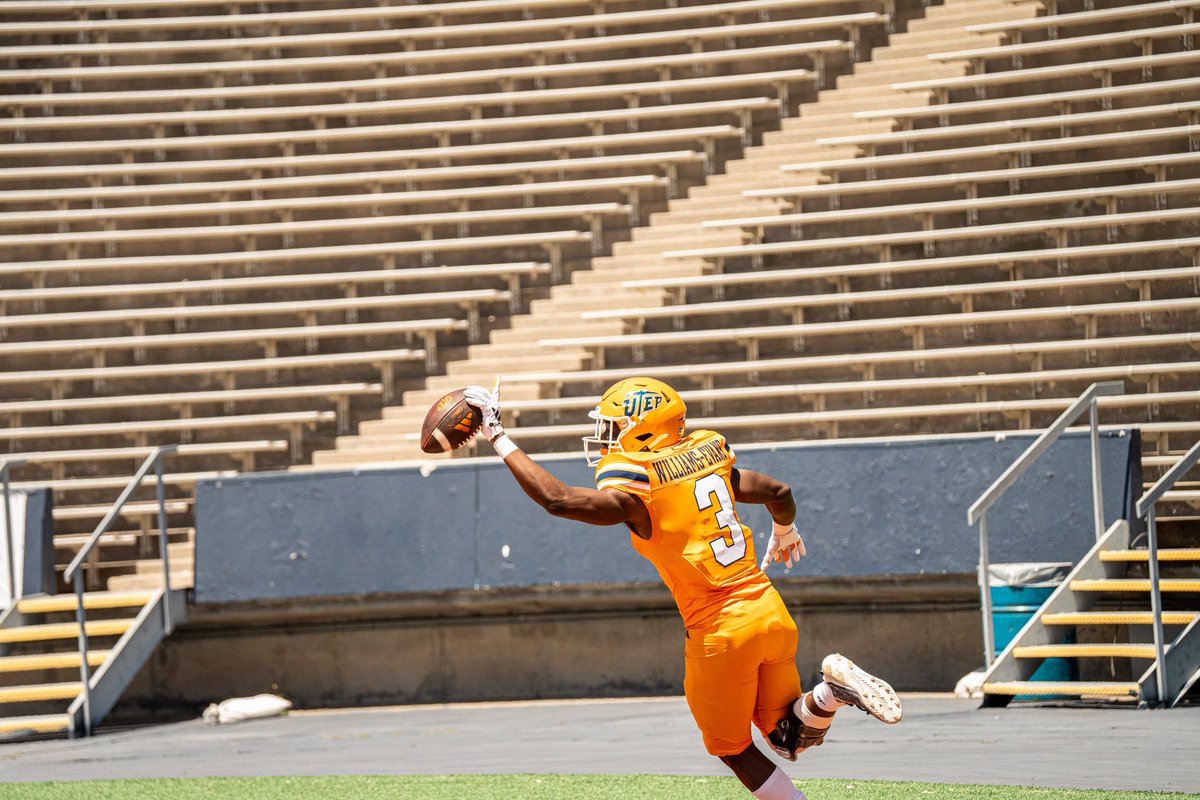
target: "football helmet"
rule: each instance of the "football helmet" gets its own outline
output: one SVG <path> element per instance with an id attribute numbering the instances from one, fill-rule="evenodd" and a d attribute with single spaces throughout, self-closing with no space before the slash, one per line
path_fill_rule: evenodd
<path id="1" fill-rule="evenodd" d="M 618 381 L 602 395 L 598 404 L 588 415 L 596 422 L 595 435 L 583 437 L 587 462 L 591 467 L 597 465 L 602 457 L 613 450 L 624 452 L 652 451 L 673 444 L 683 438 L 686 410 L 686 406 L 676 391 L 662 381 L 645 377 L 636 377 Z M 600 451 L 593 456 L 593 446 Z"/>

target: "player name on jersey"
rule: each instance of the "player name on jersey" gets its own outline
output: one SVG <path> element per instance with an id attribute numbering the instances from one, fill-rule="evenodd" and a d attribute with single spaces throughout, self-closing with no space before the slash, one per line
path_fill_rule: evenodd
<path id="1" fill-rule="evenodd" d="M 729 456 L 722 440 L 716 439 L 707 442 L 695 448 L 686 450 L 651 462 L 659 484 L 665 484 L 688 477 L 724 461 Z"/>

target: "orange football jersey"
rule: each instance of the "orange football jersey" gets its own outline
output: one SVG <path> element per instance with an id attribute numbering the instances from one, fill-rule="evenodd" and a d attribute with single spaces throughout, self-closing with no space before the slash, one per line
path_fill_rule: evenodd
<path id="1" fill-rule="evenodd" d="M 738 599 L 756 597 L 772 585 L 756 562 L 751 532 L 738 519 L 730 479 L 736 458 L 723 436 L 711 431 L 696 431 L 670 447 L 650 452 L 610 452 L 601 459 L 596 470 L 597 489 L 616 489 L 640 497 L 649 512 L 653 530 L 649 540 L 632 533 L 631 540 L 635 550 L 652 562 L 672 594 L 687 628 L 702 628 L 719 623 L 724 607 Z"/>

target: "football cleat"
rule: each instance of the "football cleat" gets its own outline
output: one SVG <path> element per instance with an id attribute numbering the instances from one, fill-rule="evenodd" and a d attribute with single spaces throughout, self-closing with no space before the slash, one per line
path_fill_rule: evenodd
<path id="1" fill-rule="evenodd" d="M 903 713 L 900 699 L 888 683 L 856 666 L 853 662 L 839 654 L 831 654 L 822 661 L 822 673 L 835 698 L 842 702 L 856 707 L 885 723 L 892 724 L 899 722 Z"/>

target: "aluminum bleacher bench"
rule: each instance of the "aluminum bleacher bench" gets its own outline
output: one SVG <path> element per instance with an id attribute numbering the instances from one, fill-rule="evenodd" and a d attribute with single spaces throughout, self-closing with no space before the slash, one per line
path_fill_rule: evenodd
<path id="1" fill-rule="evenodd" d="M 889 261 L 891 249 L 898 245 L 917 244 L 932 245 L 938 242 L 1037 233 L 1053 236 L 1058 247 L 1067 247 L 1071 231 L 1098 227 L 1117 228 L 1122 226 L 1195 219 L 1198 212 L 1194 207 L 1139 212 L 1028 220 L 1017 222 L 988 225 L 978 225 L 821 239 L 808 239 L 666 251 L 663 256 L 670 258 L 701 258 L 707 260 L 734 257 L 759 257 L 772 254 L 847 249 L 875 249 L 882 254 L 881 261 Z"/>
<path id="2" fill-rule="evenodd" d="M 1090 61 L 1079 61 L 1061 65 L 1010 70 L 992 73 L 981 73 L 955 77 L 947 77 L 894 83 L 891 87 L 900 91 L 932 91 L 935 97 L 934 103 L 945 103 L 946 93 L 961 88 L 975 89 L 980 98 L 987 88 L 993 86 L 1008 86 L 1018 84 L 1084 76 L 1097 76 L 1102 86 L 1111 85 L 1112 74 L 1132 70 L 1140 70 L 1145 77 L 1155 69 L 1184 65 L 1190 66 L 1200 61 L 1200 51 L 1189 50 L 1162 54 Z"/>
<path id="3" fill-rule="evenodd" d="M 713 402 L 732 400 L 755 400 L 778 398 L 798 400 L 816 411 L 826 411 L 826 397 L 839 395 L 860 396 L 873 403 L 878 395 L 899 392 L 941 392 L 958 389 L 967 393 L 977 402 L 986 402 L 990 388 L 1095 381 L 1128 378 L 1143 384 L 1162 374 L 1200 374 L 1200 361 L 1162 363 L 1126 364 L 1033 372 L 985 373 L 874 380 L 829 381 L 724 387 L 718 389 L 710 388 L 680 391 L 682 398 L 700 413 L 710 415 Z M 524 411 L 549 412 L 552 416 L 563 411 L 576 412 L 582 416 L 596 404 L 592 394 L 581 395 L 506 401 L 504 411 L 516 421 Z M 380 426 L 384 420 L 367 423 L 373 432 L 401 432 Z"/>
<path id="4" fill-rule="evenodd" d="M 0 26 L 0 34 L 84 34 L 95 30 L 114 31 L 129 29 L 137 31 L 217 29 L 278 28 L 288 24 L 377 23 L 381 20 L 414 19 L 437 20 L 439 26 L 445 17 L 455 17 L 461 14 L 502 14 L 512 12 L 527 14 L 537 11 L 590 5 L 579 0 L 470 0 L 459 2 L 438 2 L 409 6 L 352 6 L 344 8 L 303 8 L 285 11 L 264 11 L 265 2 L 259 2 L 259 11 L 250 13 L 229 11 L 222 14 L 195 14 L 198 7 L 227 5 L 216 1 L 168 0 L 104 2 L 100 6 L 87 0 L 72 2 L 68 6 L 52 0 L 43 3 L 18 1 L 0 4 L 0 12 L 85 13 L 91 10 L 108 12 L 149 8 L 190 12 L 161 17 L 127 18 L 91 18 L 24 23 L 8 23 Z M 591 4 L 595 13 L 604 13 L 604 3 Z M 769 11 L 770 5 L 757 4 L 757 8 Z"/>
<path id="5" fill-rule="evenodd" d="M 410 308 L 427 314 L 437 307 L 453 306 L 464 310 L 467 317 L 468 339 L 475 343 L 481 335 L 480 307 L 486 304 L 509 303 L 509 292 L 492 289 L 424 293 L 391 293 L 374 296 L 359 296 L 319 299 L 294 299 L 283 301 L 201 305 L 177 305 L 157 307 L 132 307 L 55 313 L 9 314 L 0 317 L 0 331 L 35 327 L 39 332 L 65 326 L 83 329 L 101 327 L 105 324 L 128 325 L 135 335 L 143 334 L 147 322 L 175 322 L 176 331 L 184 328 L 188 320 L 252 318 L 256 323 L 267 317 L 302 317 L 308 326 L 319 327 L 318 314 L 332 312 L 344 312 L 348 323 L 356 323 L 358 311 L 379 309 L 390 310 Z M 445 319 L 415 321 L 428 323 L 429 331 L 457 329 L 458 326 L 445 327 Z"/>
<path id="6" fill-rule="evenodd" d="M 786 164 L 781 167 L 784 171 L 825 171 L 835 173 L 850 171 L 863 171 L 870 175 L 873 170 L 921 164 L 953 164 L 959 162 L 984 159 L 1004 159 L 1013 168 L 1019 166 L 1033 154 L 1061 152 L 1112 147 L 1123 147 L 1173 139 L 1195 140 L 1200 134 L 1200 125 L 1193 124 L 1151 129 L 1011 142 L 994 145 L 982 145 L 844 159 L 816 160 L 804 163 Z"/>
<path id="7" fill-rule="evenodd" d="M 1066 339 L 948 347 L 914 350 L 868 351 L 733 361 L 727 360 L 697 364 L 661 364 L 654 367 L 655 374 L 668 378 L 689 379 L 711 389 L 717 376 L 745 375 L 756 381 L 763 373 L 818 371 L 834 369 L 851 370 L 861 375 L 864 381 L 874 381 L 878 368 L 899 364 L 904 372 L 922 371 L 919 365 L 929 362 L 969 363 L 990 359 L 1007 359 L 1027 362 L 1031 373 L 1043 372 L 1046 356 L 1077 354 L 1081 348 L 1080 339 Z M 1123 351 L 1148 351 L 1150 358 L 1156 357 L 1168 348 L 1181 348 L 1190 352 L 1200 347 L 1200 332 L 1098 337 L 1086 341 L 1086 348 L 1097 353 Z M 539 383 L 559 391 L 563 386 L 582 384 L 601 386 L 628 374 L 628 367 L 580 370 L 507 373 L 504 378 L 512 383 Z M 440 386 L 436 379 L 429 385 Z"/>
<path id="8" fill-rule="evenodd" d="M 510 311 L 515 314 L 520 308 L 521 278 L 549 274 L 551 267 L 547 262 L 516 262 L 504 264 L 464 265 L 378 270 L 289 274 L 162 282 L 63 286 L 50 288 L 0 289 L 0 313 L 14 304 L 30 304 L 36 311 L 44 303 L 69 300 L 160 295 L 181 305 L 183 296 L 210 293 L 218 303 L 225 293 L 281 288 L 298 289 L 331 286 L 344 287 L 349 297 L 360 285 L 383 284 L 384 293 L 395 293 L 397 281 L 407 284 L 422 281 L 464 281 L 474 278 L 499 278 L 507 282 L 510 299 Z"/>
<path id="9" fill-rule="evenodd" d="M 54 424 L 61 423 L 67 413 L 98 410 L 161 407 L 181 409 L 189 415 L 195 406 L 220 404 L 224 412 L 232 414 L 237 404 L 271 400 L 283 400 L 321 398 L 332 400 L 336 406 L 339 433 L 349 432 L 349 404 L 351 397 L 363 395 L 382 395 L 383 385 L 376 383 L 327 383 L 316 385 L 294 385 L 207 391 L 189 391 L 127 395 L 51 399 L 0 401 L 0 417 L 5 417 L 11 427 L 21 427 L 23 415 L 51 413 Z"/>
<path id="10" fill-rule="evenodd" d="M 66 478 L 65 465 L 78 463 L 91 464 L 110 461 L 127 461 L 137 464 L 154 451 L 154 445 L 23 452 L 13 455 L 31 465 L 47 466 L 56 480 Z M 290 450 L 290 443 L 286 440 L 252 440 L 241 441 L 194 443 L 179 444 L 174 456 L 179 457 L 198 457 L 227 456 L 240 461 L 243 471 L 253 471 L 255 463 L 255 456 L 260 453 L 283 452 Z"/>
<path id="11" fill-rule="evenodd" d="M 792 213 L 764 216 L 705 221 L 701 227 L 714 229 L 736 227 L 757 230 L 760 236 L 764 229 L 783 226 L 802 226 L 808 224 L 831 224 L 900 216 L 910 216 L 921 220 L 924 225 L 932 227 L 934 216 L 967 212 L 968 222 L 975 223 L 978 211 L 1065 203 L 1078 204 L 1090 202 L 1104 203 L 1109 214 L 1118 214 L 1118 203 L 1122 199 L 1152 196 L 1163 198 L 1175 194 L 1190 194 L 1200 191 L 1200 179 L 1184 179 L 1171 181 L 1152 181 L 1045 192 L 1037 192 L 893 205 Z"/>
<path id="12" fill-rule="evenodd" d="M 693 429 L 710 428 L 722 430 L 750 427 L 760 430 L 764 428 L 811 426 L 821 428 L 827 438 L 838 438 L 842 424 L 897 419 L 920 420 L 931 417 L 1000 415 L 1019 418 L 1021 429 L 1033 428 L 1032 414 L 1057 414 L 1074 402 L 1074 397 L 981 401 L 815 411 L 793 411 L 771 414 L 757 412 L 735 415 L 699 417 L 688 421 Z M 1116 395 L 1101 399 L 1101 406 L 1105 408 L 1125 408 L 1169 404 L 1191 405 L 1200 402 L 1200 391 Z M 522 436 L 528 438 L 559 437 L 580 437 L 588 434 L 595 426 L 583 424 L 563 424 L 513 428 Z M 419 438 L 419 432 L 406 432 L 393 435 L 378 435 L 346 443 L 366 449 L 378 448 L 390 444 L 410 444 Z"/>
<path id="13" fill-rule="evenodd" d="M 987 61 L 1004 58 L 1018 58 L 1034 54 L 1041 54 L 1065 50 L 1077 53 L 1092 48 L 1134 43 L 1141 47 L 1143 56 L 1151 55 L 1154 40 L 1190 36 L 1200 32 L 1200 23 L 1187 23 L 1149 28 L 1137 28 L 1112 31 L 1094 35 L 1049 39 L 1025 43 L 934 53 L 927 56 L 931 61 L 951 61 L 968 60 L 978 68 Z"/>
<path id="14" fill-rule="evenodd" d="M 267 360 L 276 357 L 280 341 L 302 340 L 309 353 L 315 351 L 317 342 L 325 338 L 350 338 L 387 335 L 419 336 L 424 338 L 426 348 L 422 351 L 428 371 L 437 370 L 437 334 L 467 329 L 468 321 L 451 318 L 433 318 L 372 323 L 330 324 L 183 333 L 115 336 L 57 340 L 40 339 L 27 342 L 0 342 L 0 359 L 13 356 L 72 352 L 91 354 L 99 367 L 108 351 L 133 351 L 135 359 L 149 349 L 228 345 L 250 345 L 261 347 Z"/>
<path id="15" fill-rule="evenodd" d="M 1028 19 L 981 23 L 966 26 L 966 31 L 974 33 L 1008 32 L 1018 35 L 1022 32 L 1033 30 L 1051 30 L 1078 25 L 1093 25 L 1135 18 L 1145 19 L 1157 15 L 1178 14 L 1188 21 L 1187 14 L 1193 9 L 1200 8 L 1200 0 L 1167 0 L 1158 2 L 1136 3 L 1109 8 L 1094 9 L 1071 13 L 1049 14 Z"/>
<path id="16" fill-rule="evenodd" d="M 861 134 L 818 138 L 815 144 L 824 145 L 855 144 L 866 148 L 868 153 L 879 147 L 899 143 L 907 148 L 913 143 L 950 138 L 962 140 L 974 137 L 993 137 L 998 134 L 1013 133 L 1023 137 L 1035 129 L 1058 128 L 1064 132 L 1076 127 L 1119 124 L 1130 121 L 1158 117 L 1180 117 L 1184 121 L 1192 121 L 1200 111 L 1200 101 L 1140 106 L 1090 112 L 1066 113 L 1037 117 L 1004 119 L 988 122 L 893 131 L 889 133 Z"/>
<path id="17" fill-rule="evenodd" d="M 776 311 L 790 313 L 796 323 L 802 323 L 806 309 L 836 305 L 847 317 L 850 309 L 873 303 L 900 303 L 913 300 L 929 301 L 944 298 L 960 304 L 964 312 L 972 310 L 975 298 L 991 294 L 1013 294 L 1044 291 L 1064 291 L 1087 287 L 1114 285 L 1136 288 L 1141 299 L 1148 300 L 1154 295 L 1152 288 L 1157 282 L 1200 281 L 1200 266 L 1173 269 L 1152 269 L 999 281 L 987 283 L 956 284 L 814 294 L 795 296 L 746 298 L 730 301 L 696 302 L 676 305 L 635 308 L 616 308 L 582 312 L 582 319 L 614 319 L 640 320 L 664 318 L 681 321 L 686 318 L 718 314 L 736 314 L 757 311 Z"/>
<path id="18" fill-rule="evenodd" d="M 164 78 L 207 77 L 213 84 L 220 85 L 226 75 L 255 75 L 274 72 L 297 73 L 305 72 L 322 73 L 358 70 L 383 79 L 389 66 L 402 66 L 409 70 L 421 65 L 450 63 L 465 64 L 483 63 L 490 68 L 509 58 L 539 67 L 548 56 L 575 57 L 579 55 L 607 51 L 628 51 L 643 48 L 683 45 L 702 53 L 704 42 L 716 40 L 744 41 L 756 37 L 776 37 L 826 28 L 844 28 L 853 40 L 848 44 L 854 57 L 860 28 L 888 22 L 888 15 L 867 13 L 820 19 L 814 27 L 811 19 L 786 20 L 724 25 L 700 28 L 683 28 L 610 36 L 599 36 L 452 48 L 398 49 L 380 53 L 347 53 L 326 56 L 258 59 L 243 57 L 235 60 L 84 66 L 78 56 L 72 58 L 73 66 L 0 70 L 0 83 L 14 83 L 27 86 L 37 82 L 47 94 L 55 81 L 104 81 L 138 79 L 160 80 Z"/>
<path id="19" fill-rule="evenodd" d="M 433 204 L 448 205 L 461 213 L 469 210 L 472 203 L 477 200 L 523 198 L 532 206 L 535 199 L 559 195 L 585 195 L 593 201 L 605 194 L 620 193 L 629 209 L 630 225 L 640 222 L 640 196 L 642 192 L 667 188 L 668 178 L 651 175 L 633 175 L 617 177 L 439 189 L 435 190 L 386 192 L 381 191 L 353 194 L 320 194 L 315 196 L 228 200 L 216 197 L 206 202 L 172 204 L 27 210 L 0 213 L 0 226 L 22 226 L 134 219 L 140 220 L 207 215 L 220 215 L 226 219 L 234 215 L 272 213 L 283 215 L 310 209 L 354 209 Z"/>
<path id="20" fill-rule="evenodd" d="M 110 366 L 102 365 L 79 368 L 48 368 L 26 371 L 0 371 L 0 385 L 39 385 L 48 387 L 51 396 L 56 399 L 66 396 L 68 388 L 77 383 L 91 382 L 97 392 L 110 383 L 132 382 L 136 386 L 144 386 L 148 379 L 193 376 L 215 377 L 227 390 L 236 388 L 237 376 L 244 374 L 263 374 L 269 383 L 275 383 L 277 373 L 284 370 L 319 370 L 324 374 L 338 368 L 368 365 L 378 369 L 383 390 L 382 399 L 386 404 L 395 398 L 395 368 L 397 364 L 426 361 L 426 353 L 419 349 L 400 348 L 383 350 L 366 350 L 354 352 L 174 363 Z"/>
<path id="21" fill-rule="evenodd" d="M 606 123 L 619 122 L 635 127 L 640 121 L 658 119 L 675 121 L 692 116 L 713 117 L 732 114 L 740 121 L 742 130 L 749 130 L 753 112 L 767 110 L 778 114 L 782 108 L 779 100 L 763 97 L 629 108 L 521 116 L 356 126 L 339 128 L 308 128 L 300 130 L 162 137 L 84 141 L 58 141 L 5 144 L 0 152 L 6 163 L 32 156 L 58 156 L 101 153 L 120 154 L 190 151 L 232 147 L 292 146 L 302 143 L 332 144 L 353 141 L 417 138 L 436 140 L 441 147 L 448 147 L 453 134 L 468 134 L 477 142 L 487 132 L 521 130 L 533 137 L 532 131 L 565 127 L 588 128 L 596 136 L 601 135 Z M 550 149 L 543 141 L 539 150 Z"/>
<path id="22" fill-rule="evenodd" d="M 375 150 L 227 159 L 106 163 L 79 165 L 11 166 L 0 169 L 0 186 L 33 178 L 44 180 L 70 180 L 76 185 L 100 186 L 104 179 L 131 180 L 135 177 L 207 174 L 249 175 L 251 180 L 260 179 L 265 172 L 280 172 L 285 179 L 298 170 L 339 168 L 380 163 L 403 165 L 401 169 L 391 170 L 397 181 L 476 179 L 512 174 L 518 175 L 557 171 L 551 166 L 557 161 L 564 172 L 573 170 L 575 161 L 581 170 L 610 168 L 604 162 L 611 158 L 613 169 L 627 164 L 623 159 L 656 155 L 652 151 L 622 155 L 567 158 L 577 151 L 585 150 L 595 153 L 608 149 L 697 142 L 704 147 L 706 162 L 711 162 L 716 141 L 741 138 L 745 132 L 729 124 L 667 130 L 470 145 L 394 150 Z M 508 157 L 530 154 L 537 156 L 556 154 L 553 160 L 520 161 Z M 471 164 L 472 159 L 506 157 L 505 164 Z M 419 166 L 434 161 L 438 166 Z"/>
<path id="23" fill-rule="evenodd" d="M 700 330 L 552 338 L 539 340 L 539 346 L 550 348 L 583 348 L 595 354 L 597 366 L 602 366 L 606 348 L 621 348 L 631 351 L 635 362 L 643 361 L 645 348 L 734 343 L 744 348 L 748 360 L 757 359 L 760 341 L 776 339 L 804 340 L 814 336 L 829 336 L 901 333 L 911 338 L 913 350 L 923 350 L 926 330 L 958 327 L 969 329 L 992 324 L 1023 324 L 1064 319 L 1078 321 L 1082 327 L 1078 348 L 1083 351 L 1087 346 L 1086 340 L 1095 338 L 1099 318 L 1136 315 L 1143 317 L 1164 313 L 1197 313 L 1200 309 L 1200 297 L 1189 297 L 1144 301 L 1099 303 L 905 316 L 825 322 L 751 326 Z"/>
<path id="24" fill-rule="evenodd" d="M 1003 115 L 1020 108 L 1051 106 L 1068 111 L 1072 103 L 1099 100 L 1105 110 L 1112 108 L 1112 99 L 1130 97 L 1138 98 L 1174 92 L 1191 93 L 1200 87 L 1200 78 L 1181 78 L 1172 80 L 1150 81 L 1088 89 L 1011 96 L 986 100 L 952 102 L 903 108 L 877 109 L 854 112 L 854 118 L 864 120 L 895 119 L 906 125 L 916 119 L 938 117 L 940 125 L 948 125 L 952 116 L 995 112 Z"/>
<path id="25" fill-rule="evenodd" d="M 267 36 L 76 43 L 67 48 L 51 44 L 28 44 L 0 48 L 0 59 L 70 59 L 77 63 L 84 57 L 128 55 L 132 54 L 177 57 L 182 53 L 204 53 L 236 51 L 249 55 L 262 51 L 280 52 L 297 47 L 348 48 L 373 45 L 387 46 L 410 51 L 417 42 L 478 38 L 499 35 L 508 36 L 550 34 L 559 42 L 585 42 L 577 48 L 564 47 L 559 51 L 578 52 L 588 49 L 587 39 L 571 39 L 575 31 L 625 25 L 661 24 L 669 28 L 667 40 L 686 40 L 690 38 L 712 38 L 714 28 L 734 29 L 734 22 L 708 28 L 679 26 L 679 20 L 708 16 L 729 16 L 740 11 L 754 13 L 771 8 L 794 8 L 796 3 L 785 0 L 744 0 L 734 3 L 684 6 L 568 17 L 537 18 L 507 21 L 500 23 L 479 23 Z M 876 11 L 751 23 L 773 33 L 789 33 L 827 29 L 848 29 L 853 40 L 857 40 L 859 26 L 883 23 L 887 16 Z M 602 49 L 618 48 L 642 42 L 631 34 L 624 36 L 600 36 L 614 41 Z M 535 41 L 522 43 L 528 52 L 543 51 L 543 46 Z M 745 32 L 727 32 L 721 36 L 740 36 Z"/>
<path id="26" fill-rule="evenodd" d="M 316 425 L 336 422 L 334 411 L 293 411 L 247 415 L 221 415 L 216 417 L 152 420 L 133 420 L 118 422 L 44 426 L 0 429 L 0 441 L 8 442 L 54 438 L 70 438 L 131 437 L 139 444 L 146 444 L 145 439 L 152 434 L 160 433 L 177 435 L 188 441 L 194 432 L 243 428 L 262 428 L 281 427 L 289 429 L 293 458 L 302 456 L 302 430 Z"/>
<path id="27" fill-rule="evenodd" d="M 768 284 L 798 281 L 827 281 L 843 291 L 848 291 L 846 282 L 855 277 L 869 277 L 887 281 L 890 275 L 918 272 L 957 270 L 991 265 L 1019 276 L 1022 264 L 1092 258 L 1118 258 L 1152 253 L 1189 252 L 1194 266 L 1200 266 L 1200 237 L 1192 237 L 1032 250 L 991 252 L 969 255 L 812 267 L 783 268 L 632 280 L 622 282 L 622 288 L 639 289 L 667 289 L 675 292 L 677 303 L 684 303 L 688 288 L 711 288 L 719 299 L 722 287 L 745 284 Z"/>
<path id="28" fill-rule="evenodd" d="M 980 184 L 1006 182 L 1018 189 L 1021 182 L 1053 177 L 1090 176 L 1105 172 L 1143 169 L 1153 175 L 1156 180 L 1165 180 L 1167 171 L 1173 167 L 1190 166 L 1200 162 L 1200 152 L 1184 152 L 1090 161 L 1070 162 L 1029 167 L 912 176 L 903 178 L 866 180 L 786 187 L 744 190 L 742 195 L 752 197 L 784 197 L 799 200 L 826 197 L 830 198 L 831 207 L 836 207 L 833 201 L 841 196 L 859 194 L 888 194 L 914 189 L 963 188 L 969 197 L 974 196 L 973 189 Z"/>
<path id="29" fill-rule="evenodd" d="M 592 234 L 598 240 L 603 216 L 628 218 L 630 208 L 626 203 L 599 203 L 494 209 L 460 212 L 308 219 L 298 221 L 199 226 L 162 227 L 45 233 L 25 232 L 18 235 L 0 235 L 0 247 L 17 248 L 44 246 L 76 246 L 92 243 L 110 244 L 124 242 L 187 242 L 189 247 L 199 239 L 238 239 L 285 234 L 310 234 L 381 229 L 395 229 L 420 232 L 422 243 L 432 240 L 435 226 L 456 226 L 462 241 L 470 239 L 463 231 L 463 225 L 517 222 L 533 220 L 583 218 L 592 228 Z"/>
<path id="30" fill-rule="evenodd" d="M 546 250 L 555 276 L 562 267 L 562 250 L 564 246 L 592 241 L 590 232 L 571 230 L 539 233 L 377 243 L 364 245 L 341 245 L 285 248 L 273 250 L 239 251 L 199 254 L 177 254 L 99 258 L 73 258 L 50 260 L 0 263 L 0 275 L 30 275 L 37 286 L 37 276 L 49 273 L 85 273 L 112 270 L 160 270 L 172 268 L 203 268 L 209 276 L 220 277 L 223 266 L 319 260 L 332 264 L 349 259 L 380 257 L 386 269 L 397 267 L 397 256 L 419 254 L 422 260 L 432 262 L 434 254 L 455 251 L 490 250 L 494 248 L 536 248 Z M 399 271 L 396 276 L 402 279 L 404 272 Z"/>
<path id="31" fill-rule="evenodd" d="M 28 116 L 0 119 L 0 131 L 16 131 L 26 135 L 34 131 L 82 131 L 94 136 L 101 130 L 114 127 L 162 133 L 169 126 L 198 126 L 235 123 L 254 127 L 273 121 L 299 119 L 311 122 L 320 129 L 329 118 L 356 120 L 378 116 L 396 117 L 431 111 L 465 111 L 480 128 L 494 127 L 495 117 L 482 118 L 484 108 L 525 106 L 535 109 L 557 103 L 584 103 L 595 100 L 622 100 L 635 109 L 643 96 L 670 97 L 682 94 L 709 94 L 727 89 L 774 87 L 783 109 L 790 108 L 788 85 L 814 79 L 814 73 L 806 68 L 759 73 L 739 74 L 634 83 L 469 94 L 303 105 L 272 105 L 243 108 L 215 108 L 198 110 L 150 112 L 131 110 L 125 113 L 103 114 Z M 524 127 L 510 124 L 502 127 Z M 513 116 L 513 120 L 527 119 Z"/>
<path id="32" fill-rule="evenodd" d="M 513 92 L 517 81 L 631 72 L 655 72 L 660 80 L 670 81 L 672 70 L 679 67 L 708 65 L 730 61 L 747 62 L 805 57 L 812 61 L 818 84 L 826 56 L 849 49 L 850 43 L 837 39 L 777 45 L 591 61 L 431 73 L 350 80 L 285 83 L 262 83 L 240 86 L 194 87 L 183 93 L 176 89 L 52 92 L 53 81 L 47 79 L 41 93 L 0 95 L 0 106 L 14 111 L 24 108 L 59 108 L 67 106 L 84 106 L 95 109 L 105 106 L 161 103 L 173 108 L 191 110 L 204 101 L 227 103 L 248 98 L 282 98 L 311 95 L 338 95 L 348 102 L 357 100 L 361 92 L 375 94 L 441 86 L 453 91 L 465 91 L 464 87 L 475 84 L 498 85 L 502 92 Z M 0 22 L 0 35 L 5 28 Z"/>

